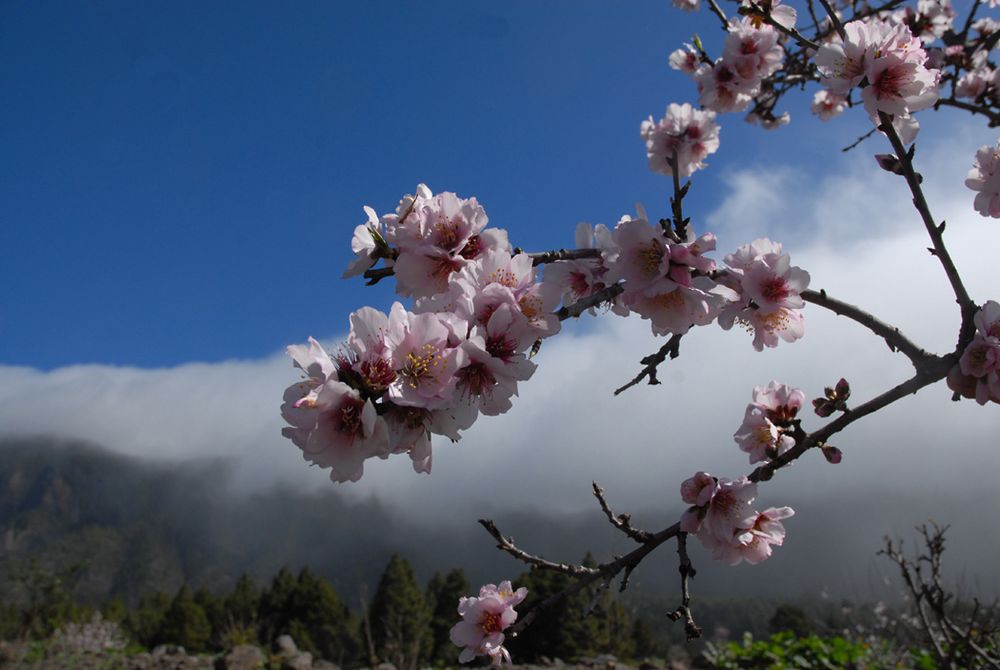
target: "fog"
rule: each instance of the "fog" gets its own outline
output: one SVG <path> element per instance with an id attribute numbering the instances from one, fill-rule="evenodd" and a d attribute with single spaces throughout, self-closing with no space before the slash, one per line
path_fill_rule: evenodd
<path id="1" fill-rule="evenodd" d="M 88 440 L 125 454 L 170 461 L 222 456 L 226 481 L 241 491 L 258 491 L 282 484 L 309 490 L 334 487 L 351 498 L 375 497 L 415 522 L 467 524 L 481 515 L 537 508 L 556 514 L 591 508 L 590 481 L 599 480 L 616 508 L 644 510 L 651 522 L 668 524 L 679 507 L 678 484 L 698 469 L 733 478 L 752 470 L 732 439 L 754 387 L 775 379 L 803 389 L 810 399 L 843 376 L 852 384 L 852 401 L 862 402 L 910 376 L 909 362 L 856 324 L 810 305 L 806 310 L 806 338 L 756 354 L 747 333 L 702 327 L 683 338 L 680 358 L 661 367 L 659 387 L 638 386 L 615 398 L 611 392 L 638 372 L 640 358 L 661 346 L 644 320 L 606 315 L 566 326 L 562 335 L 545 342 L 538 357 L 539 368 L 506 416 L 482 419 L 456 444 L 437 438 L 432 476 L 414 474 L 406 457 L 370 462 L 359 484 L 334 485 L 322 470 L 308 468 L 295 447 L 281 437 L 278 410 L 283 389 L 298 377 L 281 351 L 260 359 L 191 364 L 153 370 L 84 364 L 48 371 L 0 366 L 0 436 L 45 434 Z M 763 233 L 784 241 L 793 262 L 812 273 L 812 287 L 872 311 L 933 352 L 949 352 L 956 337 L 958 311 L 938 261 L 926 252 L 928 243 L 901 178 L 870 169 L 871 154 L 858 152 L 845 171 L 820 177 L 784 169 L 728 173 L 729 194 L 705 220 L 720 238 L 720 255 Z M 1000 469 L 1000 407 L 950 401 L 950 391 L 941 383 L 855 424 L 831 441 L 845 452 L 843 463 L 834 467 L 813 452 L 760 488 L 760 505 L 826 509 L 823 524 L 841 519 L 832 543 L 862 540 L 867 547 L 883 532 L 903 532 L 929 515 L 953 524 L 958 542 L 996 556 L 997 532 L 982 525 L 1000 516 L 992 480 Z M 948 221 L 946 238 L 974 300 L 999 299 L 995 270 L 1000 224 L 980 217 L 971 208 L 972 194 L 961 183 L 971 157 L 965 137 L 917 155 L 934 216 Z M 787 522 L 792 543 L 796 525 L 816 523 L 803 513 Z M 818 428 L 821 420 L 808 413 L 805 428 Z M 906 500 L 905 511 L 882 501 Z M 851 518 L 837 515 L 841 503 Z"/>

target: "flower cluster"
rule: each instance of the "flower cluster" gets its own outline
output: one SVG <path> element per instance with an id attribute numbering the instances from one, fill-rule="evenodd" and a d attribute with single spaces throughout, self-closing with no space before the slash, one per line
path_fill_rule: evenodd
<path id="1" fill-rule="evenodd" d="M 312 463 L 331 468 L 331 478 L 340 482 L 360 479 L 365 459 L 407 452 L 417 473 L 431 471 L 431 433 L 457 440 L 480 414 L 495 416 L 510 408 L 519 383 L 530 378 L 536 368 L 526 353 L 537 340 L 557 333 L 561 324 L 551 312 L 559 302 L 560 287 L 536 280 L 532 259 L 525 254 L 511 255 L 506 249 L 506 233 L 483 231 L 485 215 L 474 199 L 462 200 L 447 192 L 433 198 L 424 187 L 403 200 L 396 214 L 381 218 L 386 235 L 368 226 L 375 247 L 383 243 L 395 255 L 393 268 L 405 293 L 420 296 L 412 312 L 396 302 L 388 314 L 367 307 L 351 314 L 349 340 L 331 357 L 316 340 L 287 348 L 296 366 L 302 370 L 306 379 L 287 388 L 281 414 L 291 426 L 282 430 Z"/>
<path id="2" fill-rule="evenodd" d="M 728 330 L 737 322 L 754 335 L 754 348 L 760 352 L 765 347 L 777 347 L 779 338 L 791 343 L 803 336 L 803 316 L 799 310 L 805 305 L 800 293 L 808 287 L 810 276 L 806 271 L 791 265 L 789 256 L 782 253 L 782 245 L 761 237 L 724 258 L 729 270 L 720 280 L 740 295 L 740 299 L 731 303 L 719 316 L 719 325 Z"/>
<path id="3" fill-rule="evenodd" d="M 757 16 L 749 16 L 730 20 L 722 56 L 711 63 L 704 62 L 692 73 L 699 93 L 699 103 L 705 108 L 720 113 L 744 110 L 753 98 L 760 93 L 762 81 L 776 72 L 782 64 L 784 52 L 781 42 L 783 35 L 772 26 L 762 23 Z M 781 18 L 779 22 L 786 23 L 788 28 L 795 24 L 795 12 L 785 5 L 778 14 Z M 775 0 L 771 4 L 776 7 L 779 3 Z"/>
<path id="4" fill-rule="evenodd" d="M 877 120 L 879 111 L 890 114 L 905 144 L 913 141 L 919 126 L 911 113 L 930 107 L 937 101 L 940 71 L 926 67 L 928 56 L 921 43 L 906 24 L 872 17 L 868 20 L 850 22 L 845 27 L 845 38 L 822 46 L 816 56 L 816 65 L 821 75 L 821 82 L 833 94 L 846 97 L 852 88 L 865 83 L 861 96 L 866 110 L 872 118 Z"/>
<path id="5" fill-rule="evenodd" d="M 674 174 L 671 165 L 672 156 L 676 151 L 679 177 L 687 177 L 697 170 L 705 167 L 704 158 L 719 148 L 719 128 L 715 121 L 715 112 L 694 109 L 688 102 L 681 105 L 673 103 L 668 106 L 665 117 L 659 121 L 654 121 L 652 117 L 642 122 L 640 131 L 646 147 L 649 166 L 652 171 L 668 175 Z"/>
<path id="6" fill-rule="evenodd" d="M 620 298 L 621 305 L 651 321 L 653 333 L 660 335 L 685 333 L 694 325 L 705 325 L 712 322 L 725 306 L 736 297 L 734 293 L 710 278 L 709 274 L 715 270 L 715 262 L 703 254 L 715 249 L 715 236 L 709 233 L 696 238 L 688 230 L 687 239 L 670 239 L 663 227 L 651 225 L 644 210 L 640 207 L 636 218 L 623 217 L 611 233 L 613 246 L 602 251 L 608 282 L 622 281 L 624 290 Z"/>
<path id="7" fill-rule="evenodd" d="M 986 144 L 977 151 L 973 169 L 970 170 L 965 181 L 967 187 L 977 192 L 974 201 L 975 210 L 984 216 L 1000 218 L 1000 140 L 994 148 Z"/>
<path id="8" fill-rule="evenodd" d="M 949 376 L 948 382 L 952 389 L 967 397 L 975 398 L 978 403 L 983 405 L 990 401 L 1000 403 L 1000 304 L 994 301 L 987 301 L 975 315 L 974 320 L 976 331 L 971 342 L 964 351 L 957 367 Z"/>
<path id="9" fill-rule="evenodd" d="M 450 638 L 453 643 L 463 648 L 458 660 L 462 663 L 466 663 L 481 655 L 488 656 L 494 665 L 499 665 L 504 662 L 511 663 L 510 654 L 503 645 L 504 639 L 503 631 L 516 621 L 517 613 L 513 608 L 525 599 L 528 590 L 523 587 L 514 591 L 509 581 L 504 581 L 498 586 L 491 584 L 481 587 L 479 596 L 463 597 L 459 601 L 458 612 L 463 619 L 450 630 Z"/>
<path id="10" fill-rule="evenodd" d="M 793 516 L 794 512 L 790 507 L 772 508 L 759 512 L 751 507 L 757 495 L 757 485 L 746 478 L 732 480 L 716 478 L 705 472 L 699 472 L 681 484 L 681 498 L 691 506 L 681 517 L 680 530 L 697 536 L 703 545 L 712 552 L 714 558 L 735 565 L 744 560 L 754 565 L 771 556 L 772 545 L 781 546 L 786 532 L 780 520 Z"/>
<path id="11" fill-rule="evenodd" d="M 734 439 L 742 450 L 748 453 L 750 464 L 776 458 L 795 445 L 795 440 L 789 433 L 794 431 L 797 414 L 805 402 L 804 392 L 773 381 L 765 387 L 755 387 L 753 393 L 753 401 L 747 406 L 743 423 L 734 435 Z"/>

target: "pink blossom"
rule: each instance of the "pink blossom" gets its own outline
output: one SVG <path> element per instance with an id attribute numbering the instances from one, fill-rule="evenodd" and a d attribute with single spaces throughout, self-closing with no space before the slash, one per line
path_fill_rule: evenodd
<path id="1" fill-rule="evenodd" d="M 681 496 L 683 501 L 695 506 L 705 506 L 710 502 L 718 489 L 718 481 L 708 473 L 699 471 L 692 477 L 684 481 L 681 485 Z"/>
<path id="2" fill-rule="evenodd" d="M 980 214 L 994 218 L 1000 218 L 1000 140 L 994 148 L 986 144 L 977 151 L 973 169 L 968 172 L 965 183 L 967 187 L 977 192 L 974 202 L 974 207 Z"/>
<path id="3" fill-rule="evenodd" d="M 676 8 L 686 12 L 693 12 L 698 10 L 700 6 L 700 0 L 672 0 L 672 5 Z"/>
<path id="4" fill-rule="evenodd" d="M 779 42 L 779 33 L 770 25 L 762 24 L 753 17 L 745 17 L 740 20 L 730 20 L 729 31 L 725 40 L 722 57 L 723 61 L 731 66 L 744 81 L 760 80 L 773 74 L 780 66 L 784 56 L 784 50 Z"/>
<path id="5" fill-rule="evenodd" d="M 926 69 L 921 63 L 909 60 L 905 54 L 888 53 L 883 56 L 874 58 L 865 71 L 870 84 L 863 89 L 861 95 L 866 110 L 874 119 L 879 111 L 895 115 L 905 116 L 933 105 L 938 100 L 938 81 L 939 71 Z"/>
<path id="6" fill-rule="evenodd" d="M 684 48 L 677 49 L 670 54 L 668 61 L 671 68 L 682 72 L 691 75 L 697 70 L 700 60 L 697 52 L 692 45 L 685 43 Z"/>
<path id="7" fill-rule="evenodd" d="M 460 663 L 467 663 L 477 656 L 484 655 L 490 657 L 494 665 L 499 665 L 503 662 L 510 662 L 510 655 L 503 646 L 504 636 L 503 631 L 516 621 L 517 613 L 513 608 L 527 596 L 527 589 L 523 587 L 514 591 L 509 581 L 503 581 L 498 587 L 491 584 L 481 587 L 479 596 L 463 597 L 459 601 L 458 612 L 463 619 L 450 630 L 450 638 L 453 643 L 463 648 L 459 658 Z"/>
<path id="8" fill-rule="evenodd" d="M 661 174 L 672 175 L 671 160 L 672 154 L 676 151 L 679 172 L 679 176 L 686 177 L 696 170 L 705 167 L 704 158 L 719 149 L 719 128 L 715 121 L 715 112 L 697 110 L 687 103 L 680 105 L 672 103 L 668 107 L 665 117 L 659 121 L 654 121 L 652 117 L 641 123 L 641 134 L 645 143 L 650 169 Z"/>
<path id="9" fill-rule="evenodd" d="M 755 406 L 749 406 L 746 411 L 743 423 L 734 435 L 734 439 L 743 451 L 749 453 L 749 463 L 753 463 L 769 460 L 781 455 L 794 445 L 794 439 L 786 435 L 768 418 L 765 412 Z"/>
<path id="10" fill-rule="evenodd" d="M 987 301 L 974 317 L 976 332 L 960 358 L 959 367 L 962 374 L 975 381 L 974 396 L 979 405 L 991 401 L 1000 402 L 1000 304 L 994 301 Z M 971 389 L 972 381 L 967 383 Z"/>
<path id="11" fill-rule="evenodd" d="M 328 379 L 322 386 L 293 404 L 293 408 L 303 410 L 302 414 L 294 417 L 296 421 L 291 429 L 285 428 L 282 433 L 301 448 L 305 459 L 323 468 L 331 468 L 331 479 L 338 482 L 357 481 L 363 475 L 363 464 L 366 459 L 376 456 L 385 458 L 389 451 L 388 433 L 385 421 L 378 416 L 371 400 L 363 399 L 358 391 L 335 379 Z M 311 425 L 302 422 L 303 417 L 311 417 Z M 290 417 L 285 409 L 286 421 Z"/>
<path id="12" fill-rule="evenodd" d="M 870 34 L 869 27 L 860 20 L 845 24 L 846 39 L 842 42 L 838 41 L 822 45 L 815 58 L 816 66 L 821 76 L 820 83 L 833 93 L 846 96 L 851 89 L 859 84 L 865 76 L 866 56 Z"/>
<path id="13" fill-rule="evenodd" d="M 372 256 L 376 249 L 375 236 L 381 237 L 381 224 L 375 211 L 370 206 L 365 206 L 364 210 L 368 218 L 367 222 L 356 227 L 352 240 L 351 247 L 356 256 L 342 275 L 342 278 L 347 278 L 361 274 L 368 269 L 376 262 Z"/>
<path id="14" fill-rule="evenodd" d="M 768 13 L 775 22 L 788 29 L 792 29 L 797 21 L 797 14 L 796 10 L 788 5 L 782 4 L 781 0 L 742 0 L 741 6 L 746 7 L 756 7 L 763 11 Z M 763 27 L 763 20 L 757 16 L 750 16 L 757 27 Z"/>
<path id="15" fill-rule="evenodd" d="M 449 342 L 451 331 L 437 315 L 432 313 L 416 314 L 406 311 L 399 302 L 393 304 L 389 317 L 386 340 L 392 352 L 392 366 L 397 376 L 388 389 L 389 398 L 396 404 L 434 409 L 439 409 L 451 403 L 457 382 L 453 373 L 465 363 L 465 352 Z"/>
<path id="16" fill-rule="evenodd" d="M 780 508 L 771 508 L 759 513 L 747 529 L 734 529 L 733 537 L 726 541 L 713 536 L 705 544 L 713 553 L 713 558 L 735 565 L 744 560 L 751 564 L 757 564 L 772 555 L 772 546 L 782 546 L 785 535 L 785 530 L 781 520 L 793 516 L 794 512 L 789 506 Z"/>
<path id="17" fill-rule="evenodd" d="M 746 80 L 742 78 L 731 63 L 727 63 L 722 59 L 718 59 L 714 64 L 704 63 L 699 67 L 694 76 L 699 94 L 699 103 L 708 109 L 720 113 L 744 110 L 752 99 L 752 95 L 756 94 L 759 80 Z"/>
<path id="18" fill-rule="evenodd" d="M 753 345 L 756 351 L 762 351 L 765 347 L 770 348 L 778 347 L 779 340 L 791 343 L 801 338 L 804 334 L 803 317 L 800 311 L 782 308 L 766 314 L 755 308 L 734 303 L 720 313 L 719 324 L 724 330 L 729 330 L 735 323 L 753 336 Z"/>
<path id="19" fill-rule="evenodd" d="M 744 294 L 753 300 L 763 314 L 769 314 L 781 308 L 788 309 L 799 309 L 805 304 L 800 294 L 807 288 L 810 280 L 809 274 L 799 268 L 790 265 L 790 257 L 786 254 L 766 254 L 755 259 L 742 278 L 742 289 Z"/>
<path id="20" fill-rule="evenodd" d="M 812 113 L 816 114 L 821 120 L 826 121 L 833 117 L 842 113 L 847 108 L 847 101 L 845 97 L 836 94 L 828 90 L 822 90 L 815 93 L 811 109 Z"/>
<path id="21" fill-rule="evenodd" d="M 698 536 L 704 543 L 706 539 L 729 543 L 737 531 L 751 528 L 758 514 L 750 507 L 757 495 L 757 485 L 744 477 L 737 480 L 720 479 L 716 491 L 709 504 L 698 532 Z"/>

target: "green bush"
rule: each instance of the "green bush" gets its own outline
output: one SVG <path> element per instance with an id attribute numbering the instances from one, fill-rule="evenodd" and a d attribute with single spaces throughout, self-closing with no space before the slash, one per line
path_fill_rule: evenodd
<path id="1" fill-rule="evenodd" d="M 774 670 L 797 669 L 867 669 L 897 667 L 896 663 L 888 660 L 892 653 L 888 643 L 852 641 L 839 636 L 821 637 L 814 635 L 799 637 L 787 630 L 762 640 L 755 640 L 747 633 L 742 642 L 732 642 L 719 646 L 710 643 L 703 656 L 709 667 L 723 669 L 763 669 Z"/>

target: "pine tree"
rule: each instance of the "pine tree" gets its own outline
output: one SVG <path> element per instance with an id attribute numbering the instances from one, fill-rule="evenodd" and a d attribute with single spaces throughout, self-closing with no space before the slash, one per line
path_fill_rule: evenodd
<path id="1" fill-rule="evenodd" d="M 270 646 L 279 636 L 290 633 L 288 625 L 294 615 L 291 610 L 293 594 L 296 588 L 296 579 L 286 567 L 282 567 L 272 580 L 270 586 L 260 595 L 258 610 L 258 620 L 260 624 L 260 640 Z"/>
<path id="2" fill-rule="evenodd" d="M 359 644 L 355 621 L 330 584 L 307 569 L 300 571 L 292 597 L 291 610 L 294 616 L 289 623 L 290 632 L 300 647 L 316 656 L 343 665 L 357 656 Z"/>
<path id="3" fill-rule="evenodd" d="M 142 596 L 136 608 L 127 615 L 126 622 L 126 627 L 133 639 L 146 648 L 150 648 L 158 644 L 158 635 L 171 603 L 171 599 L 166 593 L 156 592 Z"/>
<path id="4" fill-rule="evenodd" d="M 459 599 L 464 596 L 472 595 L 470 585 L 462 569 L 453 569 L 445 577 L 440 573 L 435 573 L 428 586 L 427 593 L 427 601 L 431 609 L 430 627 L 432 642 L 426 660 L 444 665 L 454 665 L 459 649 L 450 641 L 450 630 L 459 620 L 457 609 Z"/>
<path id="5" fill-rule="evenodd" d="M 200 652 L 207 651 L 212 632 L 211 626 L 208 618 L 201 606 L 196 602 L 189 588 L 185 584 L 178 591 L 164 617 L 157 635 L 157 643 L 167 643 L 182 646 L 188 651 Z"/>
<path id="6" fill-rule="evenodd" d="M 230 648 L 239 644 L 251 644 L 257 642 L 258 612 L 260 601 L 260 595 L 256 585 L 247 573 L 243 573 L 234 586 L 233 591 L 223 599 L 223 623 L 220 638 L 220 642 L 223 648 Z"/>
<path id="7" fill-rule="evenodd" d="M 433 646 L 429 625 L 431 612 L 425 601 L 424 595 L 418 585 L 412 568 L 406 560 L 394 553 L 381 577 L 369 611 L 374 648 L 379 660 L 391 663 L 401 670 L 414 670 Z"/>

